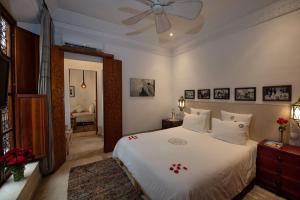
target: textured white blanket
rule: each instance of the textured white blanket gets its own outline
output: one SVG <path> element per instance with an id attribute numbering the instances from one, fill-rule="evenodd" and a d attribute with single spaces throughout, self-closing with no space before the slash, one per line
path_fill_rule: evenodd
<path id="1" fill-rule="evenodd" d="M 254 178 L 256 169 L 256 142 L 249 140 L 246 145 L 234 145 L 211 137 L 209 133 L 199 133 L 178 127 L 170 129 L 124 137 L 118 142 L 113 153 L 113 157 L 120 159 L 125 165 L 134 178 L 138 181 L 146 195 L 154 200 L 163 200 L 214 199 L 218 200 L 227 199 L 231 199 L 242 191 Z"/>

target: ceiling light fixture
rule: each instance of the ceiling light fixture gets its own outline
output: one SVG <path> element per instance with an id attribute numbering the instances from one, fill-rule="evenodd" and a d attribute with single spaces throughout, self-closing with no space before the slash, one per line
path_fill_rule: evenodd
<path id="1" fill-rule="evenodd" d="M 86 88 L 85 80 L 84 75 L 84 69 L 83 71 L 83 80 L 81 86 L 82 88 Z"/>
<path id="2" fill-rule="evenodd" d="M 169 32 L 169 36 L 172 37 L 175 35 L 171 32 L 170 34 Z"/>

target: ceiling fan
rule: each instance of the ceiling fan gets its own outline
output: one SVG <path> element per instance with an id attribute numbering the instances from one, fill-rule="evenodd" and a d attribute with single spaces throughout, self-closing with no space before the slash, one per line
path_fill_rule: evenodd
<path id="1" fill-rule="evenodd" d="M 184 18 L 189 20 L 193 20 L 197 18 L 202 10 L 203 4 L 202 0 L 135 0 L 142 3 L 150 7 L 150 9 L 138 14 L 121 22 L 126 25 L 132 25 L 137 23 L 148 16 L 153 14 L 155 18 L 156 32 L 159 34 L 167 31 L 171 29 L 171 24 L 169 20 L 167 15 L 172 15 Z"/>

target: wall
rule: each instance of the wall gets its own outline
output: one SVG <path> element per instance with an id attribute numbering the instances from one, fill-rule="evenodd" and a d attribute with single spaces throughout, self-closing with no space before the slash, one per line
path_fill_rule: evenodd
<path id="1" fill-rule="evenodd" d="M 86 111 L 88 111 L 90 105 L 92 104 L 96 105 L 96 71 L 93 71 L 85 70 L 84 73 L 86 88 L 82 88 L 81 86 L 83 78 L 83 70 L 75 69 L 70 69 L 70 79 L 69 77 L 70 82 L 70 86 L 74 86 L 75 88 L 75 97 L 71 97 L 70 100 L 70 110 L 71 112 L 75 109 L 77 105 L 81 105 L 84 109 Z"/>
<path id="2" fill-rule="evenodd" d="M 103 127 L 103 94 L 102 79 L 102 75 L 103 63 L 101 58 L 83 55 L 70 53 L 65 53 L 64 68 L 64 77 L 65 85 L 64 83 L 65 89 L 64 88 L 65 94 L 65 118 L 66 124 L 69 128 L 71 127 L 70 112 L 71 112 L 70 105 L 71 98 L 69 96 L 69 69 L 74 69 L 96 71 L 97 73 L 97 87 L 98 103 L 97 101 L 98 109 L 98 125 L 99 127 Z M 75 88 L 78 90 L 79 85 Z M 86 81 L 88 81 L 87 78 Z M 85 88 L 88 89 L 90 88 Z"/>
<path id="3" fill-rule="evenodd" d="M 299 38 L 300 34 L 300 10 L 247 29 L 206 42 L 196 48 L 173 58 L 173 70 L 172 75 L 173 85 L 173 99 L 177 99 L 183 94 L 185 89 L 195 89 L 225 87 L 231 87 L 231 101 L 234 102 L 234 87 L 245 87 L 252 86 L 257 87 L 257 103 L 262 103 L 262 86 L 292 84 L 293 86 L 293 103 L 300 95 L 300 82 L 299 78 L 300 60 L 299 52 L 300 52 Z"/>

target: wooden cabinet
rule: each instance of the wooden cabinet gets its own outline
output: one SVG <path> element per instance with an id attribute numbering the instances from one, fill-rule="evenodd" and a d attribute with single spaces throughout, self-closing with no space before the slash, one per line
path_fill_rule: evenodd
<path id="1" fill-rule="evenodd" d="M 183 121 L 184 120 L 179 120 L 173 121 L 169 119 L 163 119 L 162 122 L 162 129 L 166 129 L 175 127 L 180 126 L 182 125 Z"/>
<path id="2" fill-rule="evenodd" d="M 281 149 L 272 148 L 263 144 L 267 141 L 263 141 L 258 145 L 257 164 L 257 180 L 258 184 L 278 194 L 291 199 L 300 199 L 300 147 L 285 145 Z"/>
<path id="3" fill-rule="evenodd" d="M 16 100 L 16 143 L 18 147 L 32 147 L 34 155 L 38 159 L 44 157 L 46 154 L 46 148 L 47 124 L 47 100 L 46 96 L 40 95 L 17 95 Z"/>

